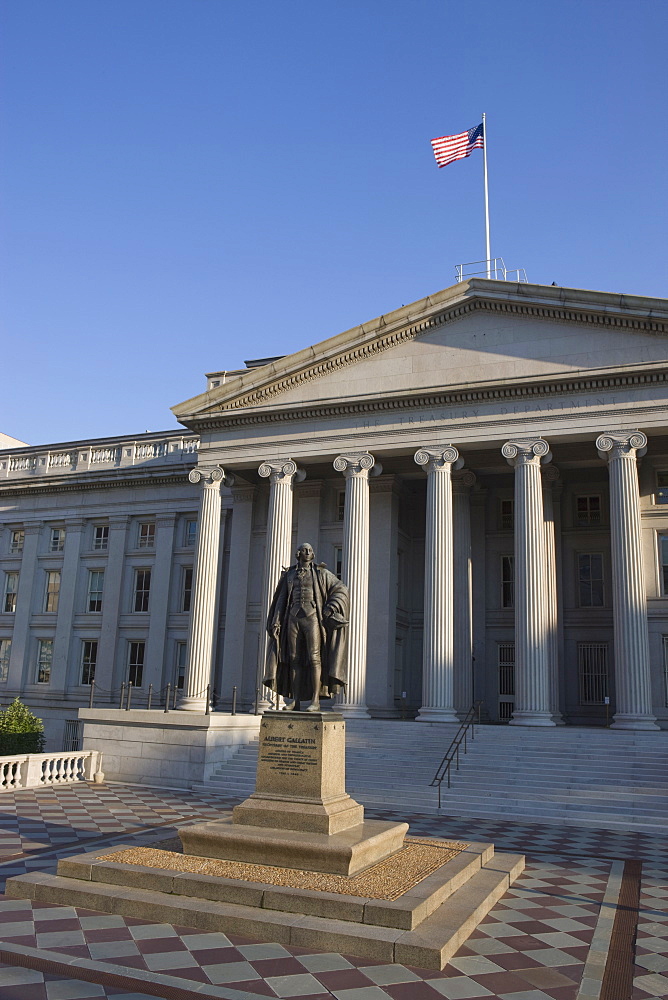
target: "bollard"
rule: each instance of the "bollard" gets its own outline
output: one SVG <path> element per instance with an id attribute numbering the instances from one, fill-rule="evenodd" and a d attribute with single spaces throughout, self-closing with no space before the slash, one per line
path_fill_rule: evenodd
<path id="1" fill-rule="evenodd" d="M 206 698 L 205 715 L 210 715 L 210 684 L 208 684 L 206 690 Z"/>
<path id="2" fill-rule="evenodd" d="M 172 704 L 173 710 L 177 708 L 178 686 L 175 682 L 173 692 L 173 706 Z"/>
<path id="3" fill-rule="evenodd" d="M 231 715 L 236 715 L 237 690 L 235 685 L 232 692 L 232 704 Z"/>
<path id="4" fill-rule="evenodd" d="M 133 685 L 131 681 L 128 684 L 127 694 L 126 707 L 126 711 L 130 711 L 131 703 L 132 691 Z"/>
<path id="5" fill-rule="evenodd" d="M 124 681 L 121 686 L 121 691 L 120 698 L 119 709 L 123 709 L 124 705 L 125 691 L 126 685 Z"/>
<path id="6" fill-rule="evenodd" d="M 92 678 L 90 687 L 89 706 L 92 709 L 94 706 L 94 692 L 95 682 Z"/>
<path id="7" fill-rule="evenodd" d="M 259 709 L 259 688 L 256 688 L 255 699 L 255 703 L 254 714 L 257 715 L 259 714 L 258 707 Z"/>
<path id="8" fill-rule="evenodd" d="M 164 713 L 169 713 L 169 704 L 171 692 L 171 683 L 168 683 L 167 686 Z"/>
<path id="9" fill-rule="evenodd" d="M 150 710 L 151 708 L 152 697 L 153 689 L 153 685 L 152 682 L 149 686 L 148 692 L 147 709 Z"/>

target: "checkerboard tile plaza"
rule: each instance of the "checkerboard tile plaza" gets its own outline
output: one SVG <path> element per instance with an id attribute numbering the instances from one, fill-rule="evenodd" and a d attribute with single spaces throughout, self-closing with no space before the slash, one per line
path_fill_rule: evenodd
<path id="1" fill-rule="evenodd" d="M 651 997 L 668 997 L 668 868 L 653 868 L 648 865 L 644 867 L 641 884 L 640 907 L 637 936 L 636 958 L 634 972 L 634 1000 L 644 1000 Z"/>

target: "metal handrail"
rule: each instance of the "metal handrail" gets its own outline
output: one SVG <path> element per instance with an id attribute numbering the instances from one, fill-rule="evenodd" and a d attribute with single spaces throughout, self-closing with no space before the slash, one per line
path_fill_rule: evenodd
<path id="1" fill-rule="evenodd" d="M 438 788 L 438 808 L 441 809 L 441 787 L 443 780 L 447 775 L 447 787 L 451 788 L 451 766 L 454 760 L 456 764 L 456 770 L 459 770 L 459 754 L 460 744 L 464 743 L 464 753 L 467 753 L 467 742 L 469 728 L 471 732 L 471 742 L 475 737 L 474 724 L 480 725 L 480 716 L 482 701 L 478 701 L 471 706 L 468 711 L 440 764 L 429 786 Z"/>

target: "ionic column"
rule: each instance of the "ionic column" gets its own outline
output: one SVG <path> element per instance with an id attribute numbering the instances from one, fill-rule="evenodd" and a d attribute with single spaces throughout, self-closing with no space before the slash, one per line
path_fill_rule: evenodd
<path id="1" fill-rule="evenodd" d="M 549 445 L 542 439 L 508 441 L 503 445 L 502 454 L 515 469 L 514 516 L 515 545 L 515 707 L 510 725 L 554 726 L 550 705 L 550 688 L 548 638 L 546 607 L 546 552 L 540 460 L 549 461 Z"/>
<path id="2" fill-rule="evenodd" d="M 156 513 L 155 561 L 153 565 L 151 587 L 149 628 L 146 646 L 146 660 L 142 685 L 143 697 L 147 698 L 151 682 L 155 693 L 161 690 L 165 673 L 165 653 L 169 608 L 169 600 L 172 578 L 172 562 L 176 521 L 176 514 L 172 512 Z"/>
<path id="3" fill-rule="evenodd" d="M 428 475 L 427 484 L 425 550 L 422 705 L 417 717 L 417 721 L 458 722 L 454 701 L 454 634 L 453 551 L 452 468 L 460 457 L 456 447 L 448 446 L 437 450 L 421 449 L 415 453 L 414 460 L 418 465 L 426 466 Z"/>
<path id="4" fill-rule="evenodd" d="M 610 487 L 610 513 L 612 561 L 616 697 L 616 711 L 612 727 L 619 729 L 653 730 L 659 728 L 652 713 L 647 612 L 643 572 L 637 460 L 646 451 L 647 439 L 644 433 L 637 431 L 632 433 L 604 433 L 595 441 L 600 456 L 607 459 Z"/>
<path id="5" fill-rule="evenodd" d="M 472 575 L 470 493 L 476 481 L 474 472 L 467 470 L 454 473 L 452 477 L 453 507 L 453 554 L 454 560 L 453 579 L 454 649 L 453 670 L 454 704 L 458 714 L 466 713 L 473 703 L 473 683 L 472 668 L 473 646 L 472 611 Z"/>
<path id="6" fill-rule="evenodd" d="M 201 485 L 201 494 L 196 552 L 194 570 L 194 587 L 191 612 L 187 661 L 184 682 L 183 694 L 178 706 L 181 710 L 204 712 L 206 706 L 206 688 L 211 683 L 217 621 L 217 577 L 221 529 L 221 503 L 220 488 L 224 478 L 224 470 L 219 467 L 199 467 L 190 471 L 189 482 Z"/>
<path id="7" fill-rule="evenodd" d="M 7 686 L 6 692 L 19 695 L 25 687 L 35 683 L 36 666 L 31 662 L 30 637 L 29 625 L 31 617 L 35 612 L 35 601 L 39 592 L 36 587 L 39 543 L 43 525 L 42 520 L 24 523 L 24 543 L 21 559 L 16 606 L 12 622 L 13 626 L 12 641 Z M 15 563 L 4 566 L 7 572 L 16 572 Z M 41 611 L 41 605 L 36 605 Z"/>
<path id="8" fill-rule="evenodd" d="M 550 694 L 550 709 L 554 723 L 558 725 L 564 725 L 560 710 L 559 661 L 559 613 L 557 585 L 556 544 L 553 490 L 560 477 L 559 471 L 553 464 L 542 468 L 543 507 L 545 532 L 545 613 L 547 640 L 549 682 Z"/>
<path id="9" fill-rule="evenodd" d="M 231 489 L 233 499 L 225 620 L 225 635 L 222 672 L 223 680 L 222 700 L 225 705 L 230 703 L 233 687 L 237 686 L 240 705 L 253 705 L 255 698 L 255 679 L 254 675 L 256 648 L 248 649 L 248 604 L 249 554 L 251 549 L 253 513 L 255 494 L 255 487 L 237 485 Z M 244 665 L 250 659 L 250 669 L 244 669 Z"/>
<path id="10" fill-rule="evenodd" d="M 348 717 L 369 718 L 366 699 L 367 637 L 368 615 L 369 555 L 369 474 L 375 464 L 375 458 L 369 453 L 338 455 L 333 464 L 336 470 L 343 473 L 346 480 L 342 564 L 342 578 L 350 593 L 350 619 L 348 643 L 348 668 L 346 689 L 337 702 L 337 707 Z"/>
<path id="11" fill-rule="evenodd" d="M 274 694 L 268 689 L 262 687 L 269 641 L 266 631 L 266 619 L 282 570 L 290 566 L 292 562 L 292 529 L 293 483 L 304 478 L 305 474 L 291 458 L 263 462 L 258 469 L 259 476 L 270 479 L 270 494 L 267 521 L 265 559 L 260 617 L 260 636 L 258 662 L 257 687 L 262 688 L 259 708 L 269 708 Z"/>

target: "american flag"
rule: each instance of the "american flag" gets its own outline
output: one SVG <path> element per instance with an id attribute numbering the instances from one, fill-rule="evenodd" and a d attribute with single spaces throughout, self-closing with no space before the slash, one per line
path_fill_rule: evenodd
<path id="1" fill-rule="evenodd" d="M 474 148 L 484 148 L 484 129 L 482 123 L 475 127 L 456 135 L 444 136 L 432 139 L 431 143 L 438 166 L 442 167 L 456 160 L 468 157 Z"/>

